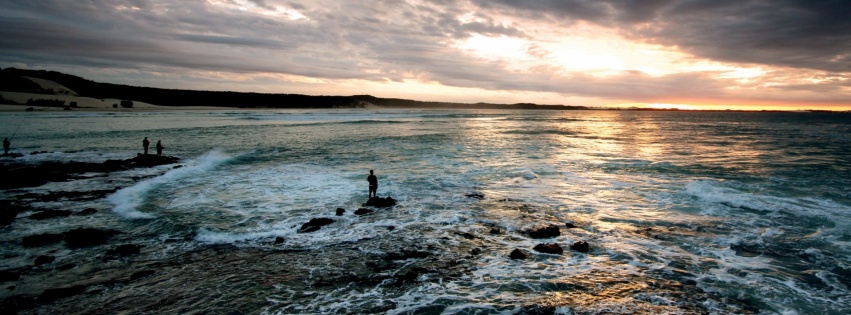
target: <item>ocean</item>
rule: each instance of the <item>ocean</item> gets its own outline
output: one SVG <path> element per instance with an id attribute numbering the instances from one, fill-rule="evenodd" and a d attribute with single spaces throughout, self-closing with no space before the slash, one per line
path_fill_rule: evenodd
<path id="1" fill-rule="evenodd" d="M 12 151 L 25 154 L 17 159 L 0 158 L 0 163 L 89 162 L 132 158 L 142 151 L 142 138 L 163 142 L 165 155 L 181 157 L 179 164 L 100 174 L 84 174 L 80 179 L 0 192 L 0 199 L 23 200 L 24 194 L 117 189 L 102 199 L 33 199 L 32 207 L 77 211 L 96 209 L 96 214 L 35 221 L 22 212 L 11 225 L 0 229 L 0 269 L 29 268 L 36 256 L 51 255 L 56 261 L 28 269 L 15 281 L 0 282 L 0 298 L 10 301 L 60 287 L 83 285 L 85 292 L 23 308 L 20 313 L 371 314 L 851 314 L 851 113 L 628 111 L 524 111 L 394 109 L 339 109 L 331 110 L 229 110 L 3 113 L 0 117 L 0 134 L 12 138 Z M 37 247 L 22 247 L 21 238 L 42 233 L 61 233 L 81 226 L 121 231 L 106 244 L 72 249 L 60 243 Z M 365 215 L 354 214 L 367 200 L 369 170 L 374 170 L 379 180 L 378 196 L 395 198 L 398 205 Z M 104 252 L 121 244 L 141 244 L 140 254 L 106 260 Z M 540 239 L 529 236 L 530 228 L 548 225 L 559 226 L 559 236 Z M 335 221 L 315 232 L 299 233 L 300 226 L 317 217 Z M 541 243 L 560 244 L 563 254 L 546 254 L 532 248 Z M 579 240 L 590 244 L 587 253 L 570 249 Z M 519 260 L 508 256 L 516 248 L 530 256 Z"/>

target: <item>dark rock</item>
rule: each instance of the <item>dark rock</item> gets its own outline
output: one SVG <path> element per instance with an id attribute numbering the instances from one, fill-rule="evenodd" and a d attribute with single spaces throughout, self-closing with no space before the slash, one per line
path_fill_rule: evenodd
<path id="1" fill-rule="evenodd" d="M 54 261 L 55 261 L 55 257 L 53 256 L 42 255 L 35 258 L 34 262 L 34 266 L 38 266 L 50 263 Z"/>
<path id="2" fill-rule="evenodd" d="M 177 163 L 179 158 L 167 156 L 141 155 L 134 158 L 125 160 L 107 160 L 102 163 L 80 162 L 71 161 L 66 163 L 60 162 L 46 162 L 35 165 L 13 163 L 0 165 L 0 178 L 15 179 L 0 181 L 0 189 L 6 189 L 39 186 L 49 182 L 57 182 L 80 178 L 78 174 L 94 172 L 99 173 L 104 173 L 124 170 L 141 167 L 147 167 Z"/>
<path id="3" fill-rule="evenodd" d="M 152 270 L 143 270 L 134 273 L 131 275 L 130 280 L 133 281 L 138 279 L 145 278 L 154 274 L 156 272 Z"/>
<path id="4" fill-rule="evenodd" d="M 527 231 L 527 233 L 530 237 L 538 239 L 543 238 L 549 238 L 556 237 L 560 235 L 560 230 L 558 226 L 552 225 L 546 226 L 541 226 L 533 228 Z"/>
<path id="5" fill-rule="evenodd" d="M 489 233 L 495 235 L 502 234 L 502 230 L 500 228 L 496 227 L 492 227 Z"/>
<path id="6" fill-rule="evenodd" d="M 581 252 L 588 252 L 589 250 L 589 244 L 585 241 L 578 241 L 571 245 L 571 249 Z"/>
<path id="7" fill-rule="evenodd" d="M 84 293 L 86 289 L 86 286 L 80 285 L 75 285 L 75 286 L 60 288 L 56 288 L 45 290 L 42 294 L 38 296 L 37 301 L 40 303 L 49 303 L 61 299 Z"/>
<path id="8" fill-rule="evenodd" d="M 274 244 L 274 245 L 278 245 L 283 244 L 285 240 L 284 237 L 279 237 L 281 236 L 277 237 L 276 238 Z"/>
<path id="9" fill-rule="evenodd" d="M 0 270 L 0 282 L 17 281 L 20 277 L 24 270 L 20 268 L 16 268 L 14 269 L 10 269 Z"/>
<path id="10" fill-rule="evenodd" d="M 357 215 L 367 215 L 373 213 L 374 211 L 369 209 L 363 208 L 358 208 L 360 209 L 356 210 L 354 214 Z"/>
<path id="11" fill-rule="evenodd" d="M 520 249 L 515 249 L 510 253 L 509 257 L 512 259 L 525 259 L 529 257 L 530 256 L 529 253 L 526 252 Z"/>
<path id="12" fill-rule="evenodd" d="M 65 217 L 69 216 L 73 213 L 68 210 L 45 210 L 40 212 L 35 213 L 29 216 L 30 219 L 39 220 L 44 220 L 59 217 Z"/>
<path id="13" fill-rule="evenodd" d="M 472 248 L 470 254 L 476 256 L 476 255 L 480 255 L 482 253 L 482 249 L 477 247 L 478 248 Z"/>
<path id="14" fill-rule="evenodd" d="M 389 226 L 387 227 L 388 231 L 393 231 L 395 228 L 395 226 Z"/>
<path id="15" fill-rule="evenodd" d="M 85 215 L 90 215 L 98 212 L 97 211 L 97 210 L 93 208 L 87 208 L 83 210 L 75 214 L 80 216 Z"/>
<path id="16" fill-rule="evenodd" d="M 337 208 L 336 210 L 336 214 L 337 216 L 341 216 L 345 213 L 345 209 L 341 208 Z"/>
<path id="17" fill-rule="evenodd" d="M 141 245 L 133 244 L 125 244 L 117 247 L 115 250 L 116 253 L 121 256 L 128 256 L 140 253 Z"/>
<path id="18" fill-rule="evenodd" d="M 466 232 L 456 232 L 453 234 L 460 236 L 461 236 L 467 239 L 475 239 L 476 237 L 476 236 L 470 233 Z"/>
<path id="19" fill-rule="evenodd" d="M 395 200 L 391 197 L 387 197 L 383 198 L 379 197 L 373 197 L 366 201 L 368 202 L 362 205 L 365 206 L 369 206 L 376 207 L 380 208 L 389 207 L 396 205 L 396 200 Z"/>
<path id="20" fill-rule="evenodd" d="M 485 195 L 481 193 L 470 193 L 472 194 L 467 194 L 464 196 L 471 198 L 480 199 L 484 199 L 485 197 Z"/>
<path id="21" fill-rule="evenodd" d="M 27 204 L 23 204 L 16 201 L 10 200 L 0 200 L 0 227 L 8 225 L 12 223 L 15 219 L 18 213 L 29 211 L 33 210 L 33 208 Z"/>
<path id="22" fill-rule="evenodd" d="M 66 264 L 55 267 L 56 270 L 68 270 L 76 267 L 77 265 L 74 263 L 70 263 Z"/>
<path id="23" fill-rule="evenodd" d="M 568 222 L 566 223 L 565 224 L 566 228 L 577 228 L 577 226 L 572 223 Z"/>
<path id="24" fill-rule="evenodd" d="M 431 253 L 422 251 L 418 251 L 414 250 L 415 251 L 402 250 L 401 252 L 395 253 L 389 253 L 385 255 L 384 260 L 405 260 L 413 258 L 425 258 L 431 255 Z"/>
<path id="25" fill-rule="evenodd" d="M 64 236 L 61 234 L 51 234 L 42 234 L 27 236 L 22 239 L 22 245 L 25 247 L 38 247 L 51 244 L 57 243 L 63 240 Z"/>
<path id="26" fill-rule="evenodd" d="M 315 218 L 302 225 L 298 232 L 299 233 L 307 233 L 317 231 L 323 226 L 331 224 L 336 221 L 329 218 Z"/>
<path id="27" fill-rule="evenodd" d="M 544 253 L 555 254 L 563 254 L 563 250 L 561 246 L 556 243 L 554 243 L 542 244 L 544 243 L 536 245 L 533 249 L 536 251 Z"/>
<path id="28" fill-rule="evenodd" d="M 93 228 L 76 228 L 78 229 L 71 230 L 65 233 L 65 240 L 66 246 L 73 248 L 80 247 L 102 244 L 106 242 L 111 237 L 119 233 L 119 232 L 111 230 L 105 230 Z"/>

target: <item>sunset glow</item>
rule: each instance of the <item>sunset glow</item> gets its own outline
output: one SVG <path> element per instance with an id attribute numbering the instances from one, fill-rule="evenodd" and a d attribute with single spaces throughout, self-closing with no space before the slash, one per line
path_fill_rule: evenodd
<path id="1" fill-rule="evenodd" d="M 169 88 L 333 95 L 370 94 L 381 97 L 407 98 L 427 101 L 556 104 L 598 107 L 632 107 L 698 109 L 812 109 L 851 110 L 851 67 L 849 63 L 851 34 L 836 31 L 850 20 L 833 16 L 842 11 L 800 3 L 774 4 L 770 9 L 758 1 L 704 5 L 682 2 L 646 3 L 639 10 L 627 4 L 603 2 L 560 4 L 556 2 L 462 1 L 449 6 L 437 1 L 407 1 L 394 4 L 334 1 L 212 0 L 191 2 L 102 0 L 89 3 L 57 2 L 44 6 L 28 2 L 6 2 L 0 5 L 0 67 L 56 70 L 103 82 Z M 777 16 L 752 12 L 777 12 Z"/>

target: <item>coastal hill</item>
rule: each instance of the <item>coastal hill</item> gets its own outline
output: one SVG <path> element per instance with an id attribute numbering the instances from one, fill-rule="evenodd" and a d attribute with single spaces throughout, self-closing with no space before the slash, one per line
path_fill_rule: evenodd
<path id="1" fill-rule="evenodd" d="M 296 94 L 281 94 L 217 91 L 184 90 L 143 87 L 97 82 L 76 76 L 53 71 L 6 68 L 0 70 L 0 91 L 33 94 L 46 94 L 44 100 L 49 101 L 53 98 L 49 95 L 83 97 L 100 100 L 123 100 L 123 106 L 129 102 L 140 102 L 154 105 L 175 107 L 194 106 L 252 108 L 361 108 L 370 106 L 414 108 L 520 109 L 543 109 L 564 110 L 589 109 L 581 106 L 543 105 L 526 103 L 510 104 L 429 102 L 403 99 L 381 98 L 368 95 L 340 96 L 316 96 Z M 0 98 L 0 103 L 25 105 L 6 98 Z M 67 106 L 60 104 L 46 102 L 47 106 Z"/>

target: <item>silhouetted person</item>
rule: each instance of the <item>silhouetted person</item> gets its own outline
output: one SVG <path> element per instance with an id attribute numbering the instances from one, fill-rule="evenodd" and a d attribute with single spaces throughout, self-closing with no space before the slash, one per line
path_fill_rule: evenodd
<path id="1" fill-rule="evenodd" d="M 4 155 L 8 155 L 10 148 L 10 142 L 8 138 L 4 138 L 3 142 L 4 154 Z"/>
<path id="2" fill-rule="evenodd" d="M 377 197 L 377 192 L 378 182 L 377 177 L 373 174 L 373 170 L 370 170 L 370 174 L 367 179 L 369 183 L 369 196 L 370 198 L 375 197 Z"/>
<path id="3" fill-rule="evenodd" d="M 144 156 L 145 155 L 149 154 L 148 153 L 149 144 L 151 143 L 149 141 L 146 136 L 143 141 Z"/>
<path id="4" fill-rule="evenodd" d="M 162 151 L 164 148 L 162 144 L 161 145 L 161 140 L 158 140 L 157 144 L 156 145 L 157 156 L 161 156 L 162 155 Z"/>

